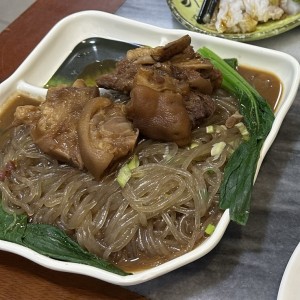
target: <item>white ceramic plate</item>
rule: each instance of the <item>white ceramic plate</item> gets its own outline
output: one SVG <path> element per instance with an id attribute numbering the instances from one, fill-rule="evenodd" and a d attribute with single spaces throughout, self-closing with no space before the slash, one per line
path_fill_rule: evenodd
<path id="1" fill-rule="evenodd" d="M 283 120 L 294 99 L 297 92 L 300 78 L 299 64 L 295 59 L 287 54 L 202 34 L 183 30 L 172 30 L 159 28 L 98 11 L 86 11 L 69 16 L 58 23 L 45 37 L 11 77 L 0 84 L 0 109 L 10 95 L 20 89 L 27 89 L 25 82 L 33 86 L 42 87 L 53 75 L 78 43 L 88 38 L 97 37 L 153 46 L 161 45 L 187 34 L 191 36 L 193 45 L 195 49 L 205 45 L 223 57 L 237 57 L 240 63 L 275 73 L 280 78 L 284 87 L 281 101 L 276 112 L 276 118 L 272 129 L 263 146 L 257 172 L 265 155 L 276 136 Z M 0 249 L 18 254 L 50 269 L 87 275 L 112 283 L 120 285 L 131 285 L 141 283 L 162 275 L 189 263 L 203 256 L 213 249 L 222 237 L 229 223 L 229 212 L 225 211 L 212 236 L 192 251 L 157 267 L 142 271 L 125 277 L 107 272 L 90 266 L 73 263 L 63 262 L 51 259 L 19 245 L 4 241 L 0 241 Z"/>
<path id="2" fill-rule="evenodd" d="M 300 299 L 300 242 L 294 251 L 287 265 L 283 276 L 282 279 L 279 290 L 277 300 L 296 300 Z"/>

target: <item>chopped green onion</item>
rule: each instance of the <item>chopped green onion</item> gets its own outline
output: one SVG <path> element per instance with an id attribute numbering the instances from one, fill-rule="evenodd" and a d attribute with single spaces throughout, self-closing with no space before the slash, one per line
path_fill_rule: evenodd
<path id="1" fill-rule="evenodd" d="M 238 122 L 240 123 L 235 124 L 235 128 L 236 126 L 239 130 L 241 134 L 244 138 L 249 137 L 249 132 L 246 127 L 244 123 L 242 122 Z"/>
<path id="2" fill-rule="evenodd" d="M 214 126 L 212 125 L 210 125 L 206 127 L 206 133 L 213 133 L 214 131 Z"/>
<path id="3" fill-rule="evenodd" d="M 132 170 L 138 167 L 139 165 L 139 160 L 137 155 L 135 154 L 131 160 L 128 164 L 129 169 Z"/>
<path id="4" fill-rule="evenodd" d="M 117 181 L 122 188 L 124 188 L 126 184 L 129 180 L 131 176 L 131 171 L 128 165 L 129 164 L 124 164 L 126 165 L 122 166 L 118 173 L 117 177 Z"/>
<path id="5" fill-rule="evenodd" d="M 211 151 L 211 156 L 218 158 L 224 149 L 226 145 L 226 143 L 224 142 L 221 142 L 213 144 Z"/>
<path id="6" fill-rule="evenodd" d="M 195 142 L 192 142 L 190 146 L 190 150 L 191 149 L 195 148 L 199 146 L 199 143 Z"/>
<path id="7" fill-rule="evenodd" d="M 119 171 L 116 180 L 117 178 L 117 181 L 123 189 L 131 177 L 132 176 L 132 172 L 131 171 L 139 166 L 139 160 L 137 155 L 134 155 L 132 159 L 126 164 L 121 167 Z"/>
<path id="8" fill-rule="evenodd" d="M 208 224 L 205 230 L 205 233 L 209 235 L 213 235 L 211 234 L 213 233 L 215 229 L 215 225 L 211 224 Z"/>
<path id="9" fill-rule="evenodd" d="M 222 131 L 227 130 L 227 127 L 224 125 L 210 125 L 206 127 L 206 133 L 213 134 L 211 133 L 217 132 L 215 133 L 220 133 Z"/>

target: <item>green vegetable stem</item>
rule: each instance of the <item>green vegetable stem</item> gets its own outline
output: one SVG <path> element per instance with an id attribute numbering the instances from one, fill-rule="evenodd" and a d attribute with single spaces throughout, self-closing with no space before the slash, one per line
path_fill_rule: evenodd
<path id="1" fill-rule="evenodd" d="M 197 51 L 204 57 L 209 58 L 215 67 L 220 70 L 223 76 L 222 87 L 236 97 L 239 101 L 239 106 L 240 112 L 244 117 L 244 121 L 250 134 L 249 139 L 245 140 L 237 149 L 230 158 L 224 170 L 224 178 L 220 190 L 220 208 L 225 209 L 229 208 L 230 212 L 230 216 L 232 220 L 240 224 L 245 225 L 248 219 L 250 208 L 251 193 L 258 160 L 260 155 L 260 151 L 264 141 L 271 129 L 274 119 L 274 115 L 270 107 L 263 97 L 231 66 L 210 49 L 203 47 Z"/>

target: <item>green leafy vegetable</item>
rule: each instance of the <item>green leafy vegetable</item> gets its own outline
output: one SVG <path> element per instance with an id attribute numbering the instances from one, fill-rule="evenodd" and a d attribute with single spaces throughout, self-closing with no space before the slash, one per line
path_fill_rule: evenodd
<path id="1" fill-rule="evenodd" d="M 228 58 L 223 60 L 234 69 L 237 69 L 238 65 L 238 60 L 235 58 Z"/>
<path id="2" fill-rule="evenodd" d="M 34 224 L 28 223 L 26 215 L 9 214 L 4 211 L 1 204 L 0 207 L 0 239 L 3 240 L 19 244 L 29 248 L 41 254 L 59 260 L 85 264 L 96 267 L 114 273 L 121 275 L 129 275 L 129 274 L 116 267 L 107 261 L 99 258 L 83 249 L 74 241 L 61 230 L 54 226 L 43 224 Z"/>
<path id="3" fill-rule="evenodd" d="M 220 190 L 220 208 L 225 209 L 229 208 L 231 219 L 243 225 L 247 222 L 249 214 L 251 194 L 257 163 L 260 155 L 260 151 L 264 141 L 271 129 L 274 118 L 274 114 L 266 101 L 245 79 L 220 57 L 208 48 L 204 47 L 197 51 L 204 57 L 209 58 L 215 67 L 220 70 L 223 76 L 222 87 L 235 96 L 239 100 L 240 112 L 244 117 L 245 123 L 250 135 L 249 139 L 245 140 L 231 156 L 224 170 L 224 178 Z"/>

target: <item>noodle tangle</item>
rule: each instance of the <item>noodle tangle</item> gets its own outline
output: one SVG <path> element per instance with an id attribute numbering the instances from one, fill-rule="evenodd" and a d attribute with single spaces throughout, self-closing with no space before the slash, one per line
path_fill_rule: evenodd
<path id="1" fill-rule="evenodd" d="M 134 150 L 139 159 L 140 165 L 132 171 L 132 176 L 123 189 L 119 185 L 116 180 L 117 172 L 120 165 L 111 170 L 101 181 L 95 181 L 90 174 L 60 163 L 41 152 L 34 144 L 26 126 L 21 125 L 7 131 L 0 141 L 0 162 L 1 168 L 12 162 L 14 166 L 10 173 L 0 184 L 3 209 L 10 213 L 26 213 L 29 217 L 30 222 L 52 224 L 63 230 L 72 237 L 84 248 L 127 269 L 153 266 L 183 254 L 191 250 L 202 241 L 208 224 L 216 224 L 222 213 L 218 207 L 218 192 L 222 179 L 224 166 L 235 147 L 242 141 L 238 128 L 221 129 L 211 134 L 206 133 L 205 126 L 193 131 L 193 141 L 195 147 L 180 148 L 174 143 L 161 143 L 149 140 L 142 140 Z M 216 97 L 219 123 L 212 117 L 210 124 L 224 124 L 225 120 L 237 110 L 236 105 L 221 95 Z M 226 147 L 218 157 L 211 156 L 212 145 L 225 141 Z"/>

